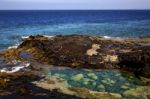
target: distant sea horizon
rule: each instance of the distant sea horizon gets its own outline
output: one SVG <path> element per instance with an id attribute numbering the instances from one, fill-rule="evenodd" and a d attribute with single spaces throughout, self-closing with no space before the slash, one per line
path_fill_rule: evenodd
<path id="1" fill-rule="evenodd" d="M 61 9 L 43 10 L 40 9 L 36 10 L 10 10 L 6 9 L 4 10 L 0 10 L 0 38 L 1 36 L 0 43 L 0 50 L 3 50 L 8 48 L 9 47 L 20 43 L 23 36 L 36 35 L 38 34 L 43 35 L 53 36 L 58 35 L 69 35 L 74 34 L 85 35 L 106 36 L 113 37 L 128 38 L 132 37 L 137 38 L 135 37 L 149 36 L 150 34 L 150 9 L 101 9 L 103 10 L 95 9 L 83 9 L 71 10 L 65 9 L 59 10 Z"/>

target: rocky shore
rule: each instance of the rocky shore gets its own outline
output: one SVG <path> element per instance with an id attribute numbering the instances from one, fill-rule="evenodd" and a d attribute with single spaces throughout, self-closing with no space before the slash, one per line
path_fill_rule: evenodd
<path id="1" fill-rule="evenodd" d="M 28 38 L 23 40 L 22 44 L 19 45 L 18 48 L 14 49 L 9 49 L 1 53 L 1 56 L 8 60 L 18 60 L 23 61 L 27 60 L 31 61 L 35 61 L 43 64 L 47 64 L 57 66 L 67 66 L 73 68 L 81 68 L 98 69 L 96 68 L 105 69 L 125 69 L 134 72 L 138 75 L 138 74 L 143 76 L 150 77 L 150 71 L 149 73 L 150 65 L 150 38 L 129 38 L 125 39 L 117 38 L 113 38 L 107 39 L 102 37 L 94 36 L 68 35 L 70 36 L 57 36 L 50 38 L 39 35 L 37 36 L 31 36 Z"/>
<path id="2" fill-rule="evenodd" d="M 59 87 L 61 90 L 55 90 L 56 88 L 53 90 L 49 90 L 49 84 L 56 81 L 59 82 L 64 82 L 54 78 L 48 83 L 48 79 L 44 80 L 43 79 L 44 76 L 42 76 L 47 68 L 52 67 L 64 67 L 95 70 L 96 69 L 107 69 L 114 70 L 127 71 L 132 73 L 140 79 L 143 77 L 150 78 L 150 37 L 138 38 L 106 38 L 99 36 L 94 36 L 72 35 L 64 36 L 60 35 L 56 36 L 50 38 L 42 35 L 38 35 L 36 36 L 31 36 L 28 38 L 23 39 L 22 43 L 16 48 L 8 49 L 0 53 L 0 61 L 1 65 L 7 62 L 7 64 L 11 61 L 27 62 L 30 63 L 30 66 L 24 68 L 17 72 L 13 73 L 0 73 L 0 97 L 4 98 L 10 97 L 14 97 L 14 99 L 20 99 L 20 97 L 23 99 L 35 98 L 58 99 L 77 99 L 81 98 L 96 99 L 101 99 L 100 97 L 104 97 L 102 99 L 108 99 L 108 97 L 113 97 L 114 99 L 119 98 L 119 99 L 123 96 L 113 93 L 109 93 L 105 92 L 101 93 L 93 92 L 86 89 L 67 89 Z M 62 89 L 66 91 L 66 93 L 62 92 Z M 144 97 L 148 96 L 148 91 Z M 83 96 L 88 94 L 88 98 Z M 0 66 L 1 69 L 4 66 Z M 150 82 L 147 81 L 148 85 Z"/>

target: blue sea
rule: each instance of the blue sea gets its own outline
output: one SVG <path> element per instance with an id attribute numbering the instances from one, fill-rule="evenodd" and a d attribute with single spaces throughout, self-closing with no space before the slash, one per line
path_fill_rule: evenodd
<path id="1" fill-rule="evenodd" d="M 137 37 L 146 36 L 150 35 L 150 10 L 73 10 L 75 11 L 69 10 L 60 10 L 42 11 L 37 11 L 33 10 L 35 11 L 0 11 L 0 50 L 2 50 L 6 49 L 10 46 L 17 44 L 21 41 L 21 37 L 24 36 L 35 35 L 39 34 L 52 36 L 57 35 L 67 35 L 71 34 L 90 35 L 108 36 L 113 37 Z"/>

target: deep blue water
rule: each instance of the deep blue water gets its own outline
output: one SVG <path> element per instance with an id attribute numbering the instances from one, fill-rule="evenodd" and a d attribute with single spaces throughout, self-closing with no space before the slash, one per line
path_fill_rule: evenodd
<path id="1" fill-rule="evenodd" d="M 21 40 L 21 36 L 36 35 L 36 34 L 53 35 L 64 34 L 62 35 L 74 34 L 99 35 L 103 36 L 122 37 L 137 37 L 150 35 L 150 10 L 143 10 L 139 11 L 135 10 L 129 11 L 130 10 L 114 11 L 100 11 L 96 10 L 90 11 L 65 11 L 61 10 L 63 11 L 0 11 L 0 50 L 2 50 L 17 43 Z"/>

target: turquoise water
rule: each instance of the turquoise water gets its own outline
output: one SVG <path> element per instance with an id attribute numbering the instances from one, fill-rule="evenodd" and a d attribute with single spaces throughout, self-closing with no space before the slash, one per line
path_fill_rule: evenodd
<path id="1" fill-rule="evenodd" d="M 136 87 L 141 85 L 145 86 L 145 85 L 147 86 L 144 82 L 136 77 L 132 74 L 130 72 L 130 74 L 126 72 L 122 72 L 115 70 L 90 70 L 90 71 L 79 69 L 73 69 L 65 68 L 67 69 L 57 68 L 53 68 L 49 70 L 48 75 L 51 76 L 56 76 L 65 79 L 69 84 L 70 85 L 74 87 L 87 88 L 91 90 L 102 92 L 110 92 L 121 93 L 132 88 L 136 88 Z"/>

